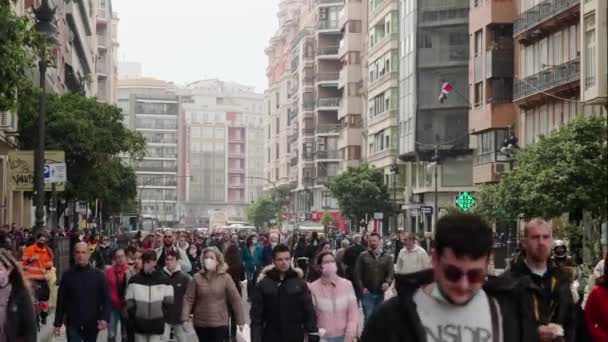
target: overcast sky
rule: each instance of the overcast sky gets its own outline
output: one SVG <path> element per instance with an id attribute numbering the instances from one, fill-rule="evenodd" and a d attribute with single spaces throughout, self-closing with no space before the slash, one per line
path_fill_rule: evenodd
<path id="1" fill-rule="evenodd" d="M 183 84 L 206 78 L 216 78 L 255 86 L 257 91 L 261 92 L 266 88 L 267 82 L 265 75 L 267 60 L 264 50 L 278 25 L 276 14 L 279 0 L 113 0 L 112 4 L 120 19 L 118 60 L 142 63 L 143 75 Z"/>

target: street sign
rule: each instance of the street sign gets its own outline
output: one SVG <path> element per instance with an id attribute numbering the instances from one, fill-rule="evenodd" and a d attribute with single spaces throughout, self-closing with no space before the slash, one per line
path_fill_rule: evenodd
<path id="1" fill-rule="evenodd" d="M 421 208 L 421 212 L 424 214 L 432 214 L 433 212 L 433 207 L 429 206 L 422 206 Z"/>
<path id="2" fill-rule="evenodd" d="M 44 179 L 45 183 L 50 183 L 67 182 L 67 168 L 65 163 L 55 163 L 51 164 L 44 164 Z"/>
<path id="3" fill-rule="evenodd" d="M 375 212 L 374 215 L 374 219 L 381 220 L 383 219 L 383 213 L 381 212 Z"/>
<path id="4" fill-rule="evenodd" d="M 16 150 L 8 152 L 8 163 L 9 185 L 15 191 L 34 191 L 34 151 L 29 150 Z M 65 163 L 65 155 L 64 151 L 47 150 L 45 153 L 45 165 L 50 164 Z M 65 190 L 64 182 L 56 182 L 56 191 L 61 192 Z M 45 181 L 45 191 L 51 191 L 52 187 L 51 184 Z"/>
<path id="5" fill-rule="evenodd" d="M 469 192 L 461 192 L 455 201 L 456 205 L 464 211 L 468 211 L 473 207 L 475 206 L 476 202 Z"/>

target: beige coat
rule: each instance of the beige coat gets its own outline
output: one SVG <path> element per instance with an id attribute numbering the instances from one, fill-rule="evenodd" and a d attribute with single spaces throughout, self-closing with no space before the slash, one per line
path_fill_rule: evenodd
<path id="1" fill-rule="evenodd" d="M 235 316 L 234 319 L 237 325 L 244 325 L 244 313 L 241 298 L 232 279 L 228 273 L 226 273 L 227 267 L 223 262 L 218 267 L 218 272 L 209 273 L 203 270 L 195 274 L 188 286 L 184 299 L 182 314 L 182 320 L 187 321 L 193 314 L 193 325 L 196 327 L 220 327 L 229 325 L 229 320 L 228 305 L 230 305 Z"/>

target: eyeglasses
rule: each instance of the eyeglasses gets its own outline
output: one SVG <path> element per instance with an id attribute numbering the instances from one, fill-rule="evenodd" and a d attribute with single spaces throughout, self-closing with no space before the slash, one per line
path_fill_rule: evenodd
<path id="1" fill-rule="evenodd" d="M 465 272 L 459 268 L 451 265 L 443 267 L 443 272 L 445 277 L 448 281 L 456 283 L 462 279 L 462 277 L 466 276 L 469 283 L 475 283 L 475 284 L 484 282 L 486 276 L 486 272 L 482 269 L 472 269 Z"/>

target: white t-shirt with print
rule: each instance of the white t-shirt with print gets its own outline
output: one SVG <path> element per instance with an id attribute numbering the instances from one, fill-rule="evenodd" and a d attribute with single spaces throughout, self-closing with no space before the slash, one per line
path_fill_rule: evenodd
<path id="1" fill-rule="evenodd" d="M 417 310 L 426 334 L 428 342 L 492 342 L 492 325 L 488 295 L 481 289 L 470 302 L 463 306 L 455 305 L 445 302 L 437 300 L 426 293 L 420 288 L 414 295 L 413 299 L 417 306 Z"/>

